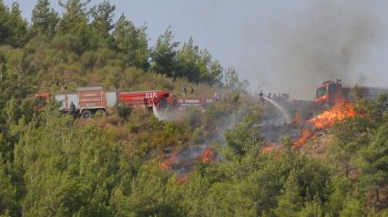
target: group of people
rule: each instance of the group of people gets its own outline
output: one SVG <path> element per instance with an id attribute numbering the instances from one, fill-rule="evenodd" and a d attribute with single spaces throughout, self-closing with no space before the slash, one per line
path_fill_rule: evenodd
<path id="1" fill-rule="evenodd" d="M 281 101 L 285 101 L 289 99 L 289 94 L 282 93 L 274 94 L 268 93 L 267 98 L 270 99 Z M 263 98 L 264 96 L 264 94 L 262 90 L 260 90 L 259 94 L 259 98 Z"/>
<path id="2" fill-rule="evenodd" d="M 184 97 L 185 97 L 185 96 L 188 91 L 187 85 L 185 84 L 183 88 L 183 92 L 182 90 L 183 93 L 182 93 Z M 190 86 L 190 92 L 189 92 L 191 95 L 194 94 L 194 90 L 192 86 Z"/>

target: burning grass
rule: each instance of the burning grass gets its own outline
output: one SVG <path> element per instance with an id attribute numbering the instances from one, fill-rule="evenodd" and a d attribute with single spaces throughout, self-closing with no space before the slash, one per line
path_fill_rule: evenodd
<path id="1" fill-rule="evenodd" d="M 304 145 L 314 134 L 313 131 L 310 130 L 306 128 L 304 130 L 303 128 L 300 136 L 294 143 L 292 147 L 295 149 L 300 147 Z"/>
<path id="2" fill-rule="evenodd" d="M 170 157 L 169 157 L 159 164 L 160 169 L 165 170 L 171 169 L 171 166 L 174 162 L 178 153 L 179 152 L 176 152 L 172 153 Z"/>
<path id="3" fill-rule="evenodd" d="M 166 158 L 163 161 L 159 163 L 159 168 L 163 170 L 172 170 L 178 173 L 182 174 L 186 174 L 192 170 L 195 163 L 199 162 L 206 163 L 210 164 L 215 162 L 216 155 L 214 149 L 211 147 L 202 148 L 198 146 L 192 146 L 172 153 Z"/>
<path id="4" fill-rule="evenodd" d="M 341 121 L 347 118 L 352 117 L 357 115 L 357 114 L 354 110 L 352 104 L 348 103 L 342 103 L 335 105 L 331 110 L 323 112 L 323 113 L 307 121 L 310 123 L 314 126 L 315 129 L 327 129 L 333 126 L 336 122 Z"/>
<path id="5" fill-rule="evenodd" d="M 347 102 L 343 102 L 335 105 L 331 110 L 325 111 L 317 116 L 308 120 L 306 123 L 306 127 L 302 129 L 301 135 L 299 137 L 294 143 L 293 146 L 294 149 L 302 147 L 308 141 L 315 138 L 318 131 L 330 129 L 335 123 L 339 122 L 351 117 L 359 115 L 354 111 L 353 105 Z"/>
<path id="6" fill-rule="evenodd" d="M 214 154 L 214 150 L 212 148 L 208 148 L 203 152 L 201 160 L 204 163 L 213 163 L 214 161 L 215 156 Z"/>

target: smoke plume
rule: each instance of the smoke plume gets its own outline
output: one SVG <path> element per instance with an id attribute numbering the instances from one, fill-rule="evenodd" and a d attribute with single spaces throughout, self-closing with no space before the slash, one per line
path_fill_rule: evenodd
<path id="1" fill-rule="evenodd" d="M 375 15 L 369 1 L 347 0 L 339 1 L 328 1 L 320 0 L 302 10 L 288 19 L 280 18 L 280 21 L 275 20 L 268 31 L 270 44 L 268 53 L 264 64 L 268 64 L 265 71 L 256 72 L 263 79 L 267 79 L 270 91 L 282 91 L 290 93 L 292 98 L 303 99 L 312 99 L 317 85 L 326 80 L 342 79 L 347 85 L 362 84 L 367 81 L 373 84 L 373 78 L 368 78 L 368 67 L 371 51 L 382 36 L 381 24 Z"/>

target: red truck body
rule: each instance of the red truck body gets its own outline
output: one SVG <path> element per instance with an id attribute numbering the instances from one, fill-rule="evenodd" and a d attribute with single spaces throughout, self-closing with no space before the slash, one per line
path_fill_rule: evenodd
<path id="1" fill-rule="evenodd" d="M 149 109 L 147 110 L 152 110 L 153 106 L 156 105 L 156 106 L 165 108 L 169 106 L 173 106 L 173 104 L 174 96 L 170 93 L 168 91 L 162 90 L 149 90 L 151 91 L 146 91 L 126 92 L 122 92 L 118 93 L 118 99 L 119 101 L 128 105 L 132 107 L 143 107 Z"/>
<path id="2" fill-rule="evenodd" d="M 316 91 L 316 95 L 314 101 L 318 103 L 332 105 L 340 102 L 347 101 L 354 101 L 355 99 L 352 93 L 352 88 L 348 87 L 343 87 L 340 80 L 334 81 L 328 81 L 324 82 L 318 87 Z M 388 88 L 378 88 L 372 87 L 358 86 L 359 89 L 363 97 L 369 99 L 374 99 L 379 95 L 383 93 L 388 93 Z"/>

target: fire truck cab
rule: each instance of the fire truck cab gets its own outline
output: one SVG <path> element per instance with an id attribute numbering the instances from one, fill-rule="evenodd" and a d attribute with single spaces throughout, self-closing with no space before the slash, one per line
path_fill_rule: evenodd
<path id="1" fill-rule="evenodd" d="M 348 87 L 342 87 L 341 80 L 337 79 L 336 81 L 325 81 L 318 87 L 316 91 L 316 95 L 314 101 L 321 104 L 332 105 L 342 102 L 347 101 L 355 101 L 355 97 L 352 93 L 352 88 Z M 360 93 L 364 98 L 369 99 L 373 99 L 377 97 L 383 93 L 388 93 L 388 89 L 386 88 L 367 87 L 363 86 L 358 86 Z"/>
<path id="2" fill-rule="evenodd" d="M 316 95 L 314 101 L 318 103 L 332 105 L 338 102 L 344 101 L 345 99 L 343 92 L 343 88 L 340 80 L 336 79 L 338 80 L 334 81 L 329 80 L 324 82 L 318 87 L 316 91 Z"/>

